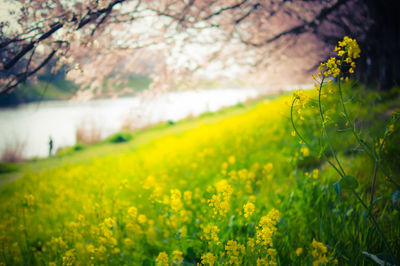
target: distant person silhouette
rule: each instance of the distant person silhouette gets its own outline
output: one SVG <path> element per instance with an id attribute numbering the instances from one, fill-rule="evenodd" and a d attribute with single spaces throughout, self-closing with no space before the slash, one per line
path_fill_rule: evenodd
<path id="1" fill-rule="evenodd" d="M 53 140 L 50 135 L 49 140 L 49 157 L 52 156 L 53 144 Z"/>

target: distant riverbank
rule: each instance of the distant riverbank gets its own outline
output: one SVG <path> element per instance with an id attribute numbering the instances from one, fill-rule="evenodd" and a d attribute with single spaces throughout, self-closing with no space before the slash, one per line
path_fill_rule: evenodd
<path id="1" fill-rule="evenodd" d="M 9 93 L 0 97 L 0 107 L 15 107 L 21 104 L 36 102 L 46 101 L 67 100 L 73 97 L 79 89 L 79 86 L 73 82 L 62 78 L 50 78 L 45 79 L 40 79 L 36 82 L 29 82 L 20 86 Z M 152 80 L 147 77 L 134 77 L 128 79 L 128 83 L 124 85 L 132 89 L 132 92 L 130 96 L 132 96 L 136 93 L 147 89 Z M 123 87 L 114 89 L 117 93 Z"/>

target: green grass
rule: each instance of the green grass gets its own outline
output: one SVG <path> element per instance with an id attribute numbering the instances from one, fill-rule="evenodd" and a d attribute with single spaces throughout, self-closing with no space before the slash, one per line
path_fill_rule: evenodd
<path id="1" fill-rule="evenodd" d="M 373 224 L 363 215 L 365 210 L 349 192 L 344 189 L 339 196 L 332 185 L 341 177 L 316 153 L 306 149 L 297 137 L 290 134 L 293 130 L 289 118 L 289 96 L 267 101 L 262 100 L 230 108 L 173 124 L 165 123 L 131 134 L 132 140 L 110 144 L 110 139 L 77 151 L 71 150 L 63 155 L 21 164 L 17 172 L 3 174 L 3 180 L 12 181 L 0 187 L 0 235 L 3 245 L 0 249 L 0 261 L 9 264 L 54 264 L 151 265 L 164 259 L 171 263 L 183 260 L 183 265 L 193 265 L 214 257 L 218 265 L 233 263 L 252 265 L 275 262 L 279 265 L 309 265 L 325 258 L 330 264 L 349 265 L 367 265 L 373 262 L 361 252 L 389 255 Z M 339 159 L 348 173 L 356 177 L 360 185 L 356 190 L 364 200 L 368 201 L 373 163 L 359 150 L 349 130 L 337 130 L 342 128 L 340 117 L 335 115 L 334 95 L 324 97 L 324 107 L 332 120 L 328 129 Z M 360 90 L 348 91 L 347 105 L 353 117 L 361 117 L 357 129 L 362 130 L 365 141 L 371 142 L 384 131 L 383 125 L 391 118 L 381 116 L 389 110 L 398 107 L 398 94 L 386 100 L 369 96 Z M 392 206 L 391 192 L 398 189 L 379 172 L 376 196 L 381 198 L 372 210 L 397 257 L 400 249 L 399 211 Z M 319 133 L 317 113 L 308 110 L 315 104 L 315 92 L 306 92 L 312 98 L 301 113 L 306 119 L 296 118 L 296 122 L 304 136 L 317 146 Z M 388 141 L 385 157 L 395 153 L 398 146 L 396 135 Z M 386 167 L 393 170 L 392 178 L 398 180 L 395 164 L 388 159 Z"/>

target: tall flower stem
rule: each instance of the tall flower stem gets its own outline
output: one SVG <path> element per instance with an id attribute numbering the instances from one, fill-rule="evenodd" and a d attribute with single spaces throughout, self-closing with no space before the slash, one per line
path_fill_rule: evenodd
<path id="1" fill-rule="evenodd" d="M 325 78 L 323 78 L 320 84 L 318 94 L 318 103 L 320 116 L 321 120 L 321 124 L 325 135 L 327 139 L 327 141 L 329 148 L 339 167 L 343 176 L 345 173 L 340 163 L 334 150 L 328 135 L 325 124 L 326 122 L 323 114 L 321 102 L 321 94 L 324 81 Z"/>
<path id="2" fill-rule="evenodd" d="M 294 130 L 301 140 L 301 141 L 305 143 L 310 150 L 316 151 L 305 139 L 299 132 L 296 127 L 293 118 L 293 113 L 294 105 L 297 99 L 295 97 L 292 102 L 291 109 L 291 120 L 292 126 Z M 342 178 L 344 176 L 342 172 L 330 161 L 328 157 L 325 153 L 325 151 L 324 151 L 321 153 L 323 157 L 338 173 Z"/>

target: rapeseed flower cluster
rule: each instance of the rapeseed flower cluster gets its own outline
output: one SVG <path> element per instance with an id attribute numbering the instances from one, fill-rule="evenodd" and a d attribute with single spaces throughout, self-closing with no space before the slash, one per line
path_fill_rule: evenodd
<path id="1" fill-rule="evenodd" d="M 146 221 L 147 223 L 147 218 L 144 214 L 140 214 L 137 219 L 138 223 L 142 225 L 145 225 Z"/>
<path id="2" fill-rule="evenodd" d="M 138 213 L 138 211 L 136 207 L 133 206 L 129 208 L 128 211 L 128 216 L 127 214 L 129 220 L 135 221 Z"/>
<path id="3" fill-rule="evenodd" d="M 156 265 L 164 266 L 168 266 L 169 264 L 169 259 L 168 254 L 164 252 L 160 252 L 157 257 L 155 261 L 156 263 Z"/>
<path id="4" fill-rule="evenodd" d="M 65 266 L 70 266 L 74 265 L 75 261 L 74 249 L 72 249 L 67 251 L 66 251 L 62 257 L 62 265 Z"/>
<path id="5" fill-rule="evenodd" d="M 181 198 L 182 196 L 180 191 L 176 189 L 172 189 L 174 190 L 171 190 L 171 200 L 170 198 L 171 209 L 176 212 L 182 209 L 183 205 Z"/>
<path id="6" fill-rule="evenodd" d="M 340 40 L 334 50 L 337 54 L 337 56 L 331 57 L 325 62 L 321 63 L 318 68 L 319 72 L 312 77 L 318 82 L 313 85 L 318 91 L 321 87 L 325 78 L 331 76 L 334 78 L 340 77 L 338 76 L 341 75 L 340 79 L 343 80 L 346 73 L 342 73 L 343 68 L 347 68 L 349 74 L 353 74 L 356 66 L 354 60 L 360 57 L 360 48 L 356 40 L 345 36 L 341 42 Z M 331 79 L 328 84 L 332 84 Z M 318 81 L 319 78 L 322 81 Z M 348 80 L 348 77 L 345 78 Z"/>
<path id="7" fill-rule="evenodd" d="M 257 261 L 257 266 L 264 266 L 262 265 L 274 266 L 278 265 L 276 260 L 277 252 L 275 249 L 271 248 L 269 248 L 265 254 L 266 255 L 262 258 L 258 258 Z"/>
<path id="8" fill-rule="evenodd" d="M 242 263 L 241 255 L 243 255 L 245 251 L 245 246 L 233 240 L 228 240 L 227 245 L 226 243 L 225 248 L 228 258 L 229 258 L 228 263 L 229 264 L 233 265 L 237 265 Z"/>
<path id="9" fill-rule="evenodd" d="M 294 89 L 293 96 L 296 101 L 296 104 L 302 106 L 304 108 L 306 103 L 309 101 L 309 96 L 308 96 L 301 90 L 297 90 L 295 87 Z"/>
<path id="10" fill-rule="evenodd" d="M 259 244 L 265 247 L 272 247 L 272 239 L 273 235 L 277 230 L 276 225 L 280 218 L 280 214 L 278 210 L 274 209 L 273 209 L 267 214 L 269 215 L 261 217 L 257 230 L 256 234 L 257 238 L 257 244 Z"/>
<path id="11" fill-rule="evenodd" d="M 255 205 L 251 202 L 246 203 L 243 207 L 244 209 L 244 217 L 247 218 L 248 218 L 253 215 L 253 214 L 255 210 Z"/>
<path id="12" fill-rule="evenodd" d="M 319 266 L 317 265 L 328 263 L 329 261 L 327 257 L 327 248 L 324 244 L 313 239 L 312 244 L 312 255 L 314 259 L 313 264 L 315 266 Z"/>
<path id="13" fill-rule="evenodd" d="M 310 155 L 310 152 L 308 148 L 306 147 L 302 147 L 300 150 L 300 151 L 303 155 L 304 156 L 306 157 Z"/>
<path id="14" fill-rule="evenodd" d="M 178 250 L 174 250 L 176 251 L 173 251 L 172 256 L 172 262 L 176 265 L 180 265 L 183 261 L 183 252 Z"/>
<path id="15" fill-rule="evenodd" d="M 297 256 L 300 256 L 303 252 L 303 248 L 299 247 L 301 248 L 297 248 L 295 252 Z"/>
<path id="16" fill-rule="evenodd" d="M 280 218 L 280 214 L 278 210 L 273 209 L 265 216 L 261 217 L 256 233 L 256 243 L 262 247 L 262 250 L 265 250 L 264 257 L 258 258 L 257 263 L 259 265 L 276 265 L 276 251 L 273 246 L 273 237 L 277 230 L 276 226 Z"/>
<path id="17" fill-rule="evenodd" d="M 185 203 L 190 206 L 192 202 L 192 198 L 193 194 L 192 191 L 185 191 L 184 194 L 183 198 L 184 198 Z"/>
<path id="18" fill-rule="evenodd" d="M 207 253 L 202 255 L 201 258 L 201 263 L 204 265 L 212 266 L 215 265 L 216 261 L 216 257 L 211 253 L 209 252 Z"/>
<path id="19" fill-rule="evenodd" d="M 338 44 L 339 45 L 335 47 L 335 50 L 338 54 L 338 56 L 344 56 L 346 53 L 347 55 L 346 59 L 349 58 L 348 61 L 359 58 L 360 56 L 361 51 L 359 46 L 356 40 L 348 37 L 349 36 L 345 36 L 343 39 L 343 41 L 339 41 Z"/>
<path id="20" fill-rule="evenodd" d="M 202 226 L 203 232 L 203 236 L 200 238 L 204 239 L 203 238 L 207 241 L 208 241 L 208 244 L 211 245 L 214 243 L 218 245 L 220 244 L 219 238 L 218 234 L 220 230 L 217 225 L 215 225 L 210 224 L 206 226 Z"/>
<path id="21" fill-rule="evenodd" d="M 209 206 L 214 208 L 214 216 L 219 215 L 224 216 L 229 212 L 230 208 L 230 203 L 229 203 L 233 190 L 226 179 L 224 179 L 220 181 L 215 185 L 216 194 L 212 196 L 212 197 L 209 201 Z"/>

